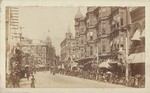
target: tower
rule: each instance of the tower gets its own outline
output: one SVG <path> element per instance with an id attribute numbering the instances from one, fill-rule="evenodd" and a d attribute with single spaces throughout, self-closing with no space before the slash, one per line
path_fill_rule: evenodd
<path id="1" fill-rule="evenodd" d="M 66 35 L 67 40 L 68 39 L 72 39 L 73 37 L 73 35 L 71 31 L 70 25 L 68 25 L 68 29 Z"/>

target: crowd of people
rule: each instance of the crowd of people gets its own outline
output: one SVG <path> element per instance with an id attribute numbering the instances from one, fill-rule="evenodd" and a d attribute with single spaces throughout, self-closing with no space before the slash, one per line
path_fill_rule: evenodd
<path id="1" fill-rule="evenodd" d="M 125 77 L 125 75 L 121 76 L 116 73 L 114 73 L 108 70 L 109 71 L 105 70 L 105 71 L 101 69 L 95 70 L 97 71 L 93 70 L 88 70 L 86 71 L 82 69 L 78 69 L 78 68 L 74 70 L 67 69 L 55 68 L 51 68 L 50 71 L 50 73 L 54 74 L 52 75 L 59 74 L 71 76 L 74 76 L 80 78 L 94 80 L 101 82 L 105 82 L 109 83 L 122 85 L 130 87 L 140 88 L 144 88 L 145 86 L 145 76 L 143 75 L 138 75 L 140 74 L 133 76 L 129 76 L 128 81 L 128 83 Z"/>
<path id="2" fill-rule="evenodd" d="M 35 72 L 34 74 L 32 69 L 29 70 L 28 68 L 23 69 L 25 70 L 21 69 L 23 70 L 12 71 L 10 74 L 6 74 L 6 87 L 9 88 L 20 88 L 20 83 L 21 79 L 26 78 L 29 82 L 30 80 L 30 78 L 31 76 L 31 87 L 35 87 L 34 84 L 34 80 L 32 78 L 34 78 L 34 76 Z"/>

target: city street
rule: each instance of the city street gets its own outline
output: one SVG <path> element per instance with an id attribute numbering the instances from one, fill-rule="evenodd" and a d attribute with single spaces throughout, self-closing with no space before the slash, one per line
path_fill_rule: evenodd
<path id="1" fill-rule="evenodd" d="M 35 76 L 36 81 L 35 83 L 35 87 L 38 88 L 127 88 L 124 86 L 118 85 L 107 83 L 95 81 L 91 80 L 78 78 L 76 77 L 66 76 L 59 74 L 54 75 L 50 74 L 48 73 L 50 72 L 37 72 Z M 28 80 L 24 78 L 24 79 L 21 80 L 20 85 L 21 88 L 30 88 L 31 79 L 29 82 Z"/>

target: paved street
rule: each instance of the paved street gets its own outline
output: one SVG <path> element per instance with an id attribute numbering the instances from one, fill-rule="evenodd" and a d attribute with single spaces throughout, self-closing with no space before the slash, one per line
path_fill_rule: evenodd
<path id="1" fill-rule="evenodd" d="M 125 88 L 125 86 L 111 84 L 109 83 L 100 82 L 91 80 L 83 79 L 75 77 L 61 75 L 59 74 L 53 75 L 48 73 L 50 72 L 38 72 L 38 74 L 37 72 L 35 76 L 36 82 L 36 88 Z M 20 85 L 21 88 L 30 88 L 30 84 L 31 80 L 29 81 L 26 79 L 22 79 Z"/>

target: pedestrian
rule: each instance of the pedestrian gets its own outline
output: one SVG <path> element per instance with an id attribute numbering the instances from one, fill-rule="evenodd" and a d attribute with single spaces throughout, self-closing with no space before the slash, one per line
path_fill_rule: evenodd
<path id="1" fill-rule="evenodd" d="M 20 88 L 20 83 L 19 85 L 20 81 L 20 77 L 18 76 L 16 76 L 16 82 L 17 80 L 16 84 L 17 88 Z"/>
<path id="2" fill-rule="evenodd" d="M 34 74 L 31 79 L 31 88 L 35 88 L 35 81 Z"/>

